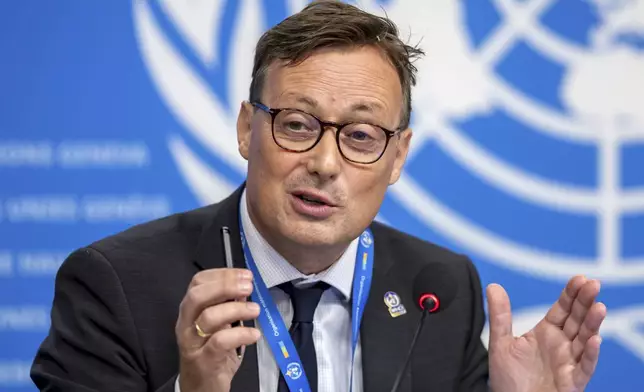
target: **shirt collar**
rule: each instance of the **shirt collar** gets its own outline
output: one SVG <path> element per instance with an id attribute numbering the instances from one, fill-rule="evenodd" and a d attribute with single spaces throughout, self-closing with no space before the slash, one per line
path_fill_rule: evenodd
<path id="1" fill-rule="evenodd" d="M 345 300 L 351 299 L 351 294 L 358 243 L 358 238 L 352 241 L 339 260 L 326 270 L 316 274 L 306 275 L 300 272 L 275 250 L 261 235 L 252 222 L 247 208 L 246 197 L 246 190 L 244 190 L 240 200 L 240 209 L 241 219 L 247 243 L 259 272 L 268 289 L 290 281 L 296 281 L 298 286 L 321 281 L 326 283 L 333 287 L 343 295 Z"/>

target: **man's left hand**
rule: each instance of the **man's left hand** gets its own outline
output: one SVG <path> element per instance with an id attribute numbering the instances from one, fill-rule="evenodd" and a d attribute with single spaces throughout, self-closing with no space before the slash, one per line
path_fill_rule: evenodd
<path id="1" fill-rule="evenodd" d="M 595 300 L 601 288 L 598 280 L 589 280 L 582 276 L 576 276 L 570 280 L 557 301 L 538 324 L 530 331 L 519 337 L 513 337 L 510 300 L 505 290 L 497 284 L 492 284 L 487 287 L 487 291 L 490 325 L 489 353 L 490 361 L 490 386 L 493 392 L 523 391 L 528 392 L 578 392 L 584 390 L 594 372 L 598 361 L 601 339 L 599 335 L 599 329 L 606 316 L 606 306 Z"/>

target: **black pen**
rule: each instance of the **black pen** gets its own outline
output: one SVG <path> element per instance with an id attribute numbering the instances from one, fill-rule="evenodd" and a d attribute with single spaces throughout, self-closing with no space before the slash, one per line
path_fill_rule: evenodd
<path id="1" fill-rule="evenodd" d="M 229 228 L 224 226 L 221 229 L 224 247 L 224 255 L 226 264 L 226 268 L 234 268 L 234 264 L 233 262 Z M 241 361 L 243 354 L 242 347 L 236 347 L 236 354 Z M 244 325 L 242 320 L 232 323 L 232 327 L 242 326 Z"/>

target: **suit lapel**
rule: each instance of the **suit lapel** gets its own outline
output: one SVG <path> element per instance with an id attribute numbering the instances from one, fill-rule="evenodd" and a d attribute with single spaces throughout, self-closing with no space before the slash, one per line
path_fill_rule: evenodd
<path id="1" fill-rule="evenodd" d="M 375 246 L 373 280 L 361 327 L 362 368 L 364 391 L 391 391 L 396 375 L 403 364 L 413 336 L 415 326 L 419 319 L 420 315 L 413 303 L 409 279 L 400 279 L 398 272 L 391 269 L 395 260 L 389 245 L 383 237 L 378 235 L 378 231 L 374 229 Z M 391 291 L 398 295 L 406 309 L 406 313 L 397 317 L 392 317 L 384 300 L 385 294 Z M 399 387 L 399 391 L 411 392 L 411 374 L 408 370 Z"/>
<path id="2" fill-rule="evenodd" d="M 233 259 L 236 268 L 246 268 L 241 243 L 239 227 L 239 201 L 245 184 L 241 185 L 233 194 L 221 202 L 214 217 L 205 227 L 201 234 L 197 247 L 194 259 L 194 263 L 199 270 L 225 267 L 224 250 L 221 233 L 221 228 L 226 225 L 230 230 Z M 256 344 L 247 347 L 240 367 L 232 381 L 231 392 L 259 391 L 258 365 Z M 254 326 L 254 322 L 246 322 L 245 326 Z"/>
<path id="3" fill-rule="evenodd" d="M 244 185 L 243 185 L 227 198 L 220 202 L 217 211 L 212 220 L 206 224 L 200 236 L 194 258 L 194 262 L 200 270 L 225 267 L 224 250 L 220 228 L 227 226 L 230 230 L 233 259 L 235 267 L 240 268 L 245 268 L 245 264 L 239 230 L 239 204 Z"/>
<path id="4" fill-rule="evenodd" d="M 257 349 L 255 344 L 246 348 L 243 359 L 239 369 L 233 378 L 231 388 L 231 392 L 237 392 L 258 391 L 260 390 L 259 383 Z"/>

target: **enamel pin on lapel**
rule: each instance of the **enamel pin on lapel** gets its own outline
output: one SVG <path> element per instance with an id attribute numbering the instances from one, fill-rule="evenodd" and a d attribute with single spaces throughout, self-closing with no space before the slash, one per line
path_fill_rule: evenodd
<path id="1" fill-rule="evenodd" d="M 389 314 L 390 312 L 391 317 L 395 318 L 400 316 L 406 314 L 406 310 L 403 304 L 401 303 L 400 298 L 395 292 L 391 291 L 384 294 L 384 301 L 388 308 Z"/>

